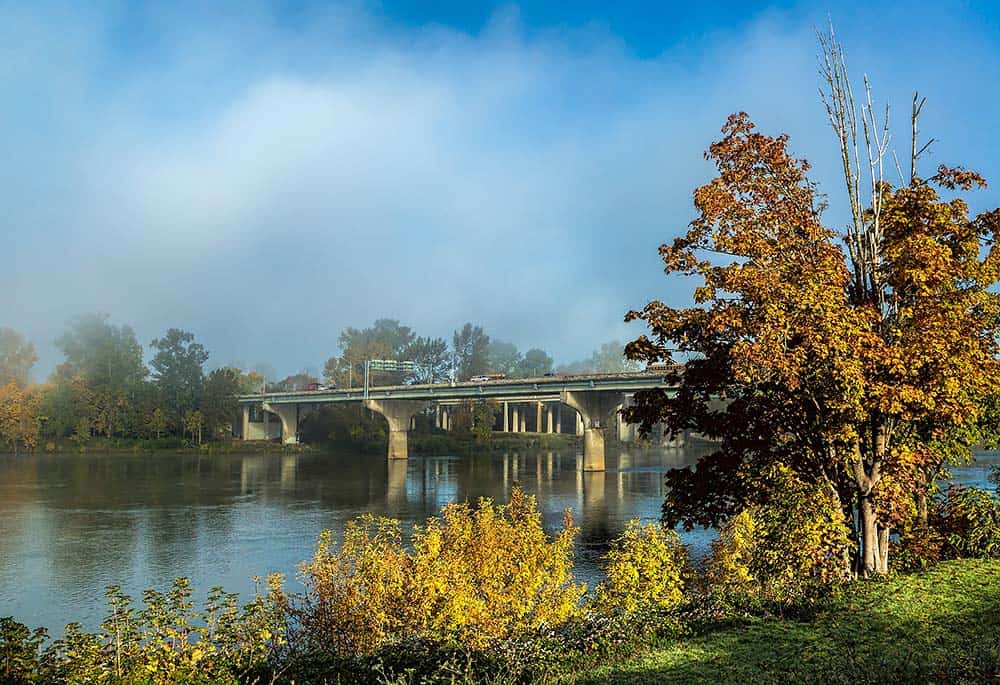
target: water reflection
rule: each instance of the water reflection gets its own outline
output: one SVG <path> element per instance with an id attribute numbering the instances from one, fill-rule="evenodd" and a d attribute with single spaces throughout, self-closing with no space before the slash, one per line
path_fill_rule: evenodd
<path id="1" fill-rule="evenodd" d="M 0 616 L 13 615 L 26 622 L 59 630 L 71 619 L 95 628 L 103 613 L 103 590 L 107 584 L 118 583 L 137 598 L 146 587 L 163 587 L 175 576 L 188 575 L 200 593 L 217 584 L 248 594 L 252 576 L 278 570 L 293 577 L 298 563 L 309 556 L 321 529 L 341 530 L 345 521 L 367 512 L 399 518 L 408 526 L 432 516 L 443 503 L 489 497 L 504 501 L 515 482 L 537 497 L 548 530 L 561 526 L 564 509 L 571 508 L 581 532 L 577 547 L 577 573 L 592 583 L 609 539 L 617 535 L 631 518 L 657 520 L 663 496 L 663 474 L 672 467 L 693 463 L 700 451 L 692 449 L 628 450 L 608 455 L 608 472 L 583 472 L 576 451 L 515 451 L 492 455 L 416 457 L 391 463 L 380 456 L 344 453 L 288 455 L 65 455 L 0 456 Z M 703 554 L 712 536 L 703 531 L 685 535 L 695 554 Z M 988 468 L 981 463 L 957 473 L 960 480 L 983 481 Z"/>

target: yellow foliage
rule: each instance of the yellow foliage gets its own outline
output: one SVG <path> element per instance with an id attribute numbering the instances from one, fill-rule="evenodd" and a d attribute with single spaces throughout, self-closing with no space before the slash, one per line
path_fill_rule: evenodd
<path id="1" fill-rule="evenodd" d="M 23 389 L 14 381 L 0 387 L 0 444 L 4 444 L 16 453 L 22 448 L 29 450 L 36 448 L 40 426 L 39 410 L 40 402 L 37 393 Z"/>
<path id="2" fill-rule="evenodd" d="M 836 496 L 822 485 L 807 483 L 798 478 L 785 466 L 771 470 L 766 503 L 748 506 L 733 516 L 721 530 L 719 538 L 713 543 L 707 571 L 707 581 L 723 591 L 776 603 L 793 602 L 817 590 L 847 579 L 850 571 L 848 563 L 850 544 L 842 513 Z"/>
<path id="3" fill-rule="evenodd" d="M 686 580 L 689 575 L 687 549 L 682 545 L 676 532 L 657 524 L 642 526 L 640 520 L 631 520 L 621 535 L 613 541 L 607 556 L 606 580 L 597 587 L 595 603 L 599 610 L 630 614 L 642 609 L 670 609 L 679 605 L 683 599 Z"/>
<path id="4" fill-rule="evenodd" d="M 342 546 L 334 552 L 329 531 L 322 533 L 314 559 L 301 568 L 307 586 L 309 601 L 300 618 L 308 633 L 343 654 L 369 654 L 384 644 L 406 638 L 457 639 L 470 646 L 483 647 L 498 639 L 566 621 L 576 610 L 585 587 L 572 582 L 572 544 L 576 530 L 567 511 L 563 528 L 552 540 L 545 534 L 535 500 L 515 487 L 508 505 L 496 505 L 489 499 L 480 499 L 475 508 L 467 503 L 446 505 L 439 516 L 414 529 L 411 539 L 413 552 L 404 549 L 398 521 L 365 516 L 346 524 Z"/>

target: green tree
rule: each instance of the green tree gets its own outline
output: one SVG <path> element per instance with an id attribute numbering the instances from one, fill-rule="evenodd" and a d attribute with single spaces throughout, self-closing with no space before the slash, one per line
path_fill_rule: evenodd
<path id="1" fill-rule="evenodd" d="M 418 366 L 411 378 L 415 381 L 425 383 L 439 382 L 447 378 L 451 365 L 451 357 L 446 340 L 442 338 L 417 337 L 401 351 L 401 359 L 415 362 Z"/>
<path id="2" fill-rule="evenodd" d="M 202 345 L 196 342 L 192 333 L 171 327 L 162 338 L 154 339 L 150 345 L 157 350 L 150 363 L 153 370 L 153 382 L 160 395 L 162 403 L 174 421 L 178 421 L 193 410 L 199 403 L 204 380 L 203 365 L 209 358 L 209 354 Z"/>
<path id="3" fill-rule="evenodd" d="M 474 376 L 488 373 L 490 369 L 489 351 L 490 337 L 483 332 L 481 327 L 467 322 L 461 330 L 455 330 L 453 337 L 453 350 L 458 380 L 466 380 Z"/>
<path id="4" fill-rule="evenodd" d="M 227 438 L 232 433 L 232 423 L 239 412 L 239 406 L 235 396 L 241 393 L 241 378 L 238 370 L 228 367 L 224 367 L 210 372 L 205 381 L 201 400 L 199 408 L 204 417 L 206 431 L 212 439 Z"/>
<path id="5" fill-rule="evenodd" d="M 76 393 L 76 399 L 86 400 L 89 404 L 77 420 L 86 418 L 95 429 L 109 437 L 122 432 L 126 426 L 140 425 L 140 421 L 131 415 L 137 412 L 137 399 L 148 371 L 143 363 L 141 346 L 130 326 L 116 326 L 108 323 L 108 315 L 87 313 L 71 322 L 67 330 L 55 343 L 66 357 L 66 365 L 61 374 L 66 379 L 80 379 L 86 389 L 86 393 Z"/>
<path id="6" fill-rule="evenodd" d="M 570 374 L 605 373 L 631 373 L 640 371 L 643 365 L 638 362 L 630 359 L 625 355 L 625 344 L 617 340 L 613 340 L 603 344 L 586 359 L 580 360 L 560 366 L 560 372 Z"/>
<path id="7" fill-rule="evenodd" d="M 0 386 L 13 382 L 23 386 L 27 385 L 30 369 L 38 359 L 33 344 L 28 341 L 19 333 L 12 328 L 0 327 Z"/>
<path id="8" fill-rule="evenodd" d="M 416 342 L 416 336 L 410 328 L 393 319 L 377 319 L 371 327 L 360 329 L 349 327 L 343 330 L 338 338 L 338 342 L 341 352 L 339 356 L 329 358 L 324 367 L 324 376 L 327 382 L 335 384 L 339 387 L 357 386 L 363 383 L 365 360 L 382 359 L 402 360 L 404 351 Z M 372 384 L 395 383 L 405 380 L 400 373 L 375 371 L 371 379 Z"/>
<path id="9" fill-rule="evenodd" d="M 516 372 L 518 376 L 523 377 L 541 376 L 552 371 L 553 359 L 541 349 L 534 348 L 527 351 L 522 360 L 518 363 Z"/>
<path id="10" fill-rule="evenodd" d="M 506 374 L 510 376 L 514 376 L 522 359 L 521 354 L 514 343 L 503 341 L 491 338 L 488 349 L 489 367 L 493 372 Z"/>

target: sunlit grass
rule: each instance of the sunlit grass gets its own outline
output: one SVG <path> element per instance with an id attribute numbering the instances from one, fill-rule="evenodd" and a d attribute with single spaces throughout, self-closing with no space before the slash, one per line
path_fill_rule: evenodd
<path id="1" fill-rule="evenodd" d="M 1000 563 L 983 561 L 947 562 L 924 573 L 896 577 L 888 580 L 857 583 L 844 597 L 832 602 L 811 621 L 764 619 L 678 641 L 645 652 L 633 658 L 569 677 L 571 683 L 680 683 L 703 682 L 734 683 L 867 683 L 904 682 L 966 683 L 994 682 L 1000 669 Z"/>

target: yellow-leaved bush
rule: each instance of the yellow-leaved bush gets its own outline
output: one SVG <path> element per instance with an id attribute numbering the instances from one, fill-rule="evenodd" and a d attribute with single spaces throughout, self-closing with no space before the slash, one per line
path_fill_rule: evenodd
<path id="1" fill-rule="evenodd" d="M 728 521 L 713 544 L 707 567 L 707 582 L 718 590 L 745 598 L 779 604 L 791 604 L 830 588 L 849 578 L 850 542 L 842 511 L 835 496 L 820 484 L 803 482 L 788 467 L 778 466 L 768 471 L 761 503 L 745 507 Z"/>
<path id="2" fill-rule="evenodd" d="M 307 600 L 298 618 L 307 636 L 342 654 L 370 654 L 385 644 L 409 638 L 456 639 L 471 647 L 482 648 L 494 641 L 565 621 L 575 613 L 586 586 L 572 582 L 573 539 L 577 531 L 567 510 L 562 529 L 552 538 L 545 534 L 535 500 L 515 487 L 508 504 L 498 505 L 484 497 L 474 506 L 464 503 L 446 505 L 439 516 L 413 529 L 410 551 L 406 550 L 398 521 L 365 516 L 346 524 L 342 546 L 335 550 L 329 531 L 322 534 L 314 558 L 300 570 L 307 587 Z"/>
<path id="3" fill-rule="evenodd" d="M 691 576 L 686 547 L 681 544 L 677 533 L 658 524 L 642 525 L 639 520 L 630 520 L 622 534 L 613 541 L 607 555 L 606 580 L 598 585 L 593 605 L 600 611 L 629 615 L 641 610 L 668 610 L 676 607 L 682 602 L 686 585 Z"/>

